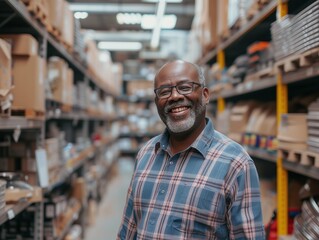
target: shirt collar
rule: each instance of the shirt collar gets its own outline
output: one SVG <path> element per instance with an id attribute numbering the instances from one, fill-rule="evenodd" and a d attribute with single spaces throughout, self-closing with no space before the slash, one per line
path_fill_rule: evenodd
<path id="1" fill-rule="evenodd" d="M 204 159 L 211 145 L 210 142 L 212 141 L 214 133 L 214 129 L 212 121 L 208 118 L 206 118 L 206 125 L 203 131 L 202 132 L 193 143 L 190 147 L 194 148 L 195 149 L 200 152 Z M 168 140 L 169 138 L 169 133 L 167 127 L 165 130 L 159 138 L 155 145 L 155 152 L 158 153 L 156 152 L 160 149 L 167 151 L 168 146 L 169 142 Z"/>

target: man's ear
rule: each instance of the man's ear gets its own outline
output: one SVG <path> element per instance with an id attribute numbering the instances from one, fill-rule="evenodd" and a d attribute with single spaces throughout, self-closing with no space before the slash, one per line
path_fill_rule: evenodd
<path id="1" fill-rule="evenodd" d="M 207 87 L 204 87 L 203 90 L 203 95 L 205 99 L 205 104 L 207 105 L 209 103 L 210 97 L 209 91 Z"/>

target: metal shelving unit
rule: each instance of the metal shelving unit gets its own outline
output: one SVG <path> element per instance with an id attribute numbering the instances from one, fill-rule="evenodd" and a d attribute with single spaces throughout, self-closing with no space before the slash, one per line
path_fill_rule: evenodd
<path id="1" fill-rule="evenodd" d="M 311 166 L 307 166 L 297 163 L 286 160 L 283 160 L 283 167 L 287 170 L 291 172 L 297 173 L 314 179 L 319 180 L 319 168 Z"/>
<path id="2" fill-rule="evenodd" d="M 288 112 L 288 87 L 291 94 L 305 87 L 314 91 L 318 89 L 313 87 L 318 82 L 316 78 L 319 76 L 319 63 L 317 62 L 311 66 L 302 68 L 292 72 L 283 73 L 277 71 L 276 75 L 272 78 L 242 84 L 239 88 L 224 90 L 216 94 L 212 94 L 211 99 L 216 106 L 217 114 L 224 111 L 226 102 L 247 99 L 256 98 L 260 99 L 259 92 L 262 97 L 261 99 L 267 95 L 276 100 L 277 108 L 277 123 L 279 123 L 281 114 Z M 199 61 L 199 64 L 210 64 L 217 62 L 221 70 L 226 66 L 230 65 L 230 60 L 234 60 L 235 57 L 240 55 L 248 45 L 257 40 L 264 40 L 265 35 L 260 34 L 261 28 L 266 26 L 269 36 L 271 23 L 269 20 L 275 21 L 277 17 L 278 19 L 288 14 L 288 5 L 291 6 L 292 13 L 302 10 L 300 2 L 293 0 L 289 1 L 279 0 L 269 2 L 263 10 L 255 15 L 251 21 L 242 26 L 227 39 L 223 42 L 218 43 L 214 49 L 206 53 L 203 58 Z M 252 157 L 275 163 L 277 170 L 277 203 L 278 236 L 283 236 L 287 234 L 288 226 L 288 171 L 293 172 L 315 179 L 319 180 L 319 169 L 311 166 L 306 166 L 291 162 L 281 158 L 275 154 L 270 154 L 263 150 L 247 148 L 247 151 Z M 307 1 L 307 3 L 302 3 L 304 7 L 314 1 Z M 241 49 L 236 49 L 239 45 Z"/>
<path id="3" fill-rule="evenodd" d="M 18 0 L 2 0 L 0 3 L 0 29 L 2 33 L 28 33 L 34 36 L 37 40 L 39 44 L 39 56 L 46 58 L 53 56 L 57 56 L 63 58 L 74 72 L 76 77 L 76 81 L 83 80 L 84 83 L 99 91 L 100 96 L 106 96 L 117 97 L 100 81 L 93 76 L 87 69 L 86 65 L 81 62 L 51 35 L 42 24 L 39 23 L 28 11 L 24 4 Z M 71 106 L 65 111 L 59 110 L 61 104 L 48 99 L 45 99 L 47 105 L 49 101 L 50 107 L 43 117 L 30 119 L 22 117 L 11 116 L 7 118 L 0 118 L 0 130 L 9 134 L 12 131 L 21 130 L 23 134 L 27 133 L 32 135 L 32 140 L 43 146 L 45 136 L 46 124 L 49 122 L 55 121 L 63 124 L 67 123 L 63 130 L 68 129 L 66 135 L 75 130 L 71 128 L 76 126 L 80 129 L 79 134 L 89 136 L 91 130 L 103 123 L 106 127 L 111 121 L 115 121 L 118 117 L 100 113 L 90 109 L 85 109 L 75 105 Z M 71 175 L 76 172 L 82 176 L 85 174 L 84 168 L 89 164 L 94 156 L 96 151 L 103 153 L 107 145 L 115 141 L 114 139 L 103 139 L 99 145 L 89 147 L 80 152 L 78 157 L 69 160 L 68 165 L 65 169 L 59 181 L 44 189 L 43 194 L 47 194 L 64 183 Z M 44 236 L 43 229 L 44 216 L 43 209 L 43 202 L 31 204 L 34 211 L 34 239 L 42 240 Z M 23 199 L 15 204 L 6 206 L 5 212 L 0 217 L 0 225 L 7 221 L 12 219 L 31 205 L 27 200 Z M 73 218 L 65 227 L 61 235 L 58 239 L 63 239 L 73 222 Z M 73 133 L 70 138 L 76 136 Z"/>
<path id="4" fill-rule="evenodd" d="M 211 100 L 216 100 L 219 98 L 224 98 L 237 97 L 242 95 L 249 94 L 254 92 L 261 91 L 266 89 L 271 88 L 276 86 L 276 78 L 274 77 L 270 78 L 267 78 L 259 81 L 255 81 L 246 83 L 240 87 L 234 88 L 236 89 L 226 90 L 223 91 L 219 94 L 213 94 Z"/>
<path id="5" fill-rule="evenodd" d="M 3 212 L 0 216 L 0 225 L 1 225 L 7 221 L 12 219 L 16 216 L 21 212 L 31 205 L 31 203 L 26 199 L 21 199 L 20 201 L 14 204 L 12 204 L 6 205 L 4 213 Z"/>

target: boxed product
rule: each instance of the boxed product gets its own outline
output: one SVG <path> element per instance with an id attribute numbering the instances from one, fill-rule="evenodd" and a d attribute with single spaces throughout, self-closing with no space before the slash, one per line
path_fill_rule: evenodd
<path id="1" fill-rule="evenodd" d="M 49 59 L 48 66 L 48 80 L 54 100 L 64 103 L 66 103 L 68 99 L 68 96 L 71 95 L 72 97 L 72 92 L 69 92 L 68 85 L 70 74 L 67 63 L 62 59 L 58 57 L 52 57 Z"/>
<path id="2" fill-rule="evenodd" d="M 0 89 L 2 90 L 6 90 L 10 89 L 12 84 L 11 71 L 11 60 L 12 62 L 11 55 L 11 47 L 9 43 L 2 39 L 0 39 Z"/>
<path id="3" fill-rule="evenodd" d="M 52 27 L 57 30 L 61 33 L 62 31 L 63 18 L 61 16 L 62 11 L 63 13 L 64 0 L 53 0 L 55 1 L 50 0 L 46 0 L 48 7 L 49 13 L 48 18 L 49 16 L 49 21 Z"/>
<path id="4" fill-rule="evenodd" d="M 11 43 L 12 49 L 12 55 L 15 56 L 29 56 L 38 55 L 38 50 L 39 46 L 37 41 L 32 35 L 28 34 L 8 34 L 4 35 L 0 35 L 0 37 Z"/>
<path id="5" fill-rule="evenodd" d="M 281 116 L 281 120 L 278 135 L 278 139 L 283 141 L 294 142 L 306 142 L 308 138 L 307 127 L 307 114 L 298 113 L 294 113 L 292 114 L 282 114 Z"/>
<path id="6" fill-rule="evenodd" d="M 26 109 L 30 109 L 39 111 L 43 112 L 45 109 L 45 93 L 44 84 L 46 72 L 46 63 L 44 59 L 36 55 L 33 55 L 28 57 L 22 56 L 14 56 L 13 61 L 13 83 L 14 87 L 13 92 L 13 105 L 15 108 Z"/>

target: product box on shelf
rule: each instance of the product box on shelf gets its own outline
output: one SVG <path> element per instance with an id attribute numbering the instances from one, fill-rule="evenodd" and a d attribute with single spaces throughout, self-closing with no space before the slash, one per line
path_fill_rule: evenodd
<path id="1" fill-rule="evenodd" d="M 38 51 L 39 45 L 37 41 L 32 35 L 28 34 L 8 34 L 4 35 L 0 35 L 0 37 L 11 43 L 12 49 L 12 55 L 15 56 L 31 56 L 38 55 Z"/>
<path id="2" fill-rule="evenodd" d="M 44 84 L 46 72 L 46 63 L 44 59 L 36 55 L 27 57 L 23 56 L 13 56 L 13 82 L 14 86 L 13 93 L 13 107 L 17 109 L 30 109 L 43 112 L 45 111 L 45 99 L 44 92 L 45 94 Z"/>
<path id="3" fill-rule="evenodd" d="M 63 43 L 67 45 L 69 48 L 73 49 L 74 43 L 74 19 L 73 12 L 70 10 L 69 3 L 65 1 L 63 3 L 63 8 L 62 17 L 60 14 L 60 18 L 61 16 L 63 20 L 62 27 L 62 39 Z"/>
<path id="4" fill-rule="evenodd" d="M 59 102 L 69 104 L 72 102 L 71 97 L 72 99 L 73 83 L 73 74 L 72 70 L 69 70 L 67 63 L 62 59 L 58 57 L 51 57 L 48 62 L 48 80 L 51 90 L 53 97 L 53 99 Z"/>
<path id="5" fill-rule="evenodd" d="M 307 128 L 307 114 L 297 113 L 293 113 L 291 114 L 284 114 L 281 116 L 281 120 L 278 135 L 278 139 L 283 141 L 292 142 L 306 142 L 308 137 Z"/>
<path id="6" fill-rule="evenodd" d="M 11 69 L 11 61 L 12 63 L 11 54 L 11 47 L 9 43 L 2 39 L 0 39 L 0 90 L 6 90 L 10 89 L 12 84 Z M 0 96 L 1 98 L 1 94 Z"/>
<path id="7" fill-rule="evenodd" d="M 132 80 L 127 83 L 127 95 L 134 96 L 144 97 L 153 96 L 154 92 L 153 91 L 154 87 L 154 83 L 153 81 L 143 80 Z"/>
<path id="8" fill-rule="evenodd" d="M 48 7 L 49 12 L 48 13 L 50 28 L 51 28 L 50 31 L 53 32 L 58 35 L 61 35 L 62 29 L 63 19 L 61 16 L 61 14 L 63 11 L 64 4 L 64 0 L 53 0 L 55 1 L 50 0 L 46 0 Z"/>
<path id="9" fill-rule="evenodd" d="M 218 0 L 217 9 L 217 20 L 218 18 L 217 25 L 217 33 L 220 38 L 225 38 L 229 36 L 228 21 L 228 0 Z"/>

